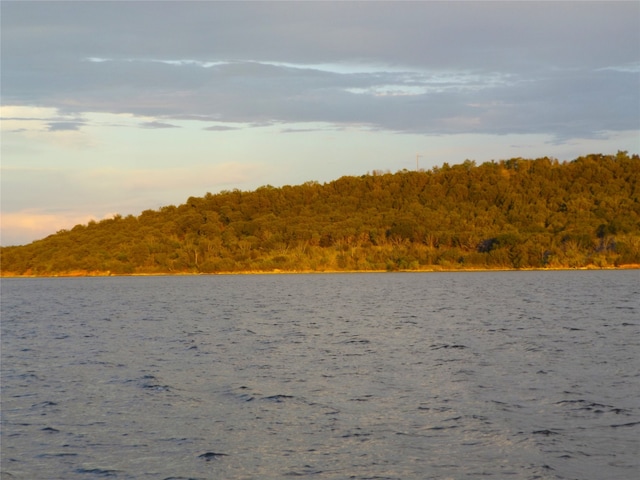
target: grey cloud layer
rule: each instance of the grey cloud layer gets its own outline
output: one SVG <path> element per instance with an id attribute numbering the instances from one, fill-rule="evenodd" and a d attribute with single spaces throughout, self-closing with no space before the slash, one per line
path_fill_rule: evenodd
<path id="1" fill-rule="evenodd" d="M 156 117 L 159 122 L 146 124 L 147 128 L 171 127 L 171 120 L 192 119 L 244 124 L 319 122 L 366 125 L 371 128 L 425 134 L 458 133 L 550 133 L 560 139 L 639 128 L 640 31 L 638 24 L 640 5 L 636 2 L 571 3 L 523 2 L 320 3 L 124 2 L 4 2 L 2 8 L 2 97 L 5 104 L 51 106 L 72 114 L 93 111 L 128 113 Z"/>

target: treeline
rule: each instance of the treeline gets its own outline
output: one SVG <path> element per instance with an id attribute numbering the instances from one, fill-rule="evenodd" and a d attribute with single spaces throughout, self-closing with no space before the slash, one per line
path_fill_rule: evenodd
<path id="1" fill-rule="evenodd" d="M 144 211 L 138 216 L 120 216 L 67 229 L 25 246 L 1 248 L 2 271 L 3 275 L 50 275 L 96 273 L 129 274 L 301 271 L 417 270 L 479 268 L 552 268 L 611 267 L 640 264 L 640 156 L 619 152 L 615 155 L 593 154 L 564 163 L 547 157 L 530 160 L 518 158 L 476 165 L 472 160 L 453 166 L 446 164 L 428 171 L 375 172 L 359 177 L 344 177 L 328 183 L 308 182 L 299 186 L 262 187 L 250 192 L 235 190 L 189 198 L 185 204 Z"/>

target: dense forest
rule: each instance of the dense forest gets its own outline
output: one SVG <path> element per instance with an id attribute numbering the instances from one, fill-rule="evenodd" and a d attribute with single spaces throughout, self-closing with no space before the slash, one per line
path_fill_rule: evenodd
<path id="1" fill-rule="evenodd" d="M 471 160 L 454 166 L 446 164 L 427 171 L 374 172 L 358 177 L 343 177 L 328 183 L 309 182 L 296 186 L 265 186 L 249 192 L 235 190 L 189 198 L 185 204 L 144 211 L 138 216 L 121 216 L 77 226 L 23 246 L 4 247 L 0 250 L 2 275 L 160 274 L 229 272 L 423 270 L 559 268 L 606 268 L 640 264 L 640 156 L 621 151 L 614 155 L 591 154 L 565 163 L 547 157 L 530 160 L 518 158 L 477 164 Z"/>

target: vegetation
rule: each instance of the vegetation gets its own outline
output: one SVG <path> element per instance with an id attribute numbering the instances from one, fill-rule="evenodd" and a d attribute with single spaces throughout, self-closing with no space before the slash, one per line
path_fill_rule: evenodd
<path id="1" fill-rule="evenodd" d="M 302 271 L 347 271 L 398 270 L 615 267 L 640 264 L 640 156 L 619 152 L 615 155 L 592 154 L 567 163 L 544 157 L 533 160 L 517 158 L 478 165 L 468 160 L 459 165 L 436 167 L 429 171 L 374 172 L 360 177 L 344 177 L 328 183 L 308 182 L 300 186 L 264 187 L 251 192 L 235 190 L 189 198 L 185 204 L 144 211 L 140 216 L 121 216 L 68 229 L 26 245 L 1 248 L 2 275 L 131 274 Z"/>

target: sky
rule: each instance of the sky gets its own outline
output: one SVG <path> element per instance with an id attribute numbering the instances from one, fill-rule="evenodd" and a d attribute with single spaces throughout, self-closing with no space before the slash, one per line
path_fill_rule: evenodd
<path id="1" fill-rule="evenodd" d="M 374 170 L 391 171 L 424 169 L 471 160 L 481 163 L 499 159 L 551 157 L 567 161 L 588 153 L 640 152 L 640 2 L 588 1 L 305 2 L 131 1 L 1 1 L 0 6 L 1 190 L 0 245 L 25 244 L 81 223 L 184 203 L 189 197 L 236 189 L 250 191 L 264 185 L 297 185 L 308 181 L 329 182 L 345 175 L 362 175 Z"/>

